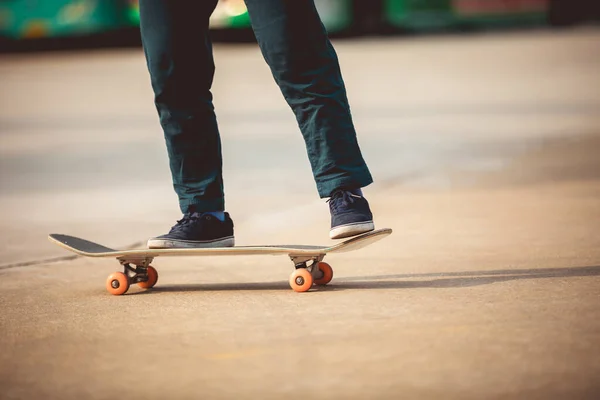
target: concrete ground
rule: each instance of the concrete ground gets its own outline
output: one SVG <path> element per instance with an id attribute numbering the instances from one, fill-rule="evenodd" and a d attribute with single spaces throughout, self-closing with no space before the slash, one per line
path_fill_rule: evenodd
<path id="1" fill-rule="evenodd" d="M 365 190 L 376 215 L 376 226 L 394 228 L 394 235 L 359 252 L 328 256 L 336 275 L 329 287 L 301 294 L 291 291 L 286 281 L 293 265 L 284 257 L 163 258 L 153 262 L 160 275 L 158 286 L 149 292 L 134 287 L 123 297 L 110 296 L 104 289 L 105 277 L 120 266 L 112 259 L 60 259 L 70 254 L 46 241 L 47 233 L 68 233 L 115 247 L 134 245 L 169 228 L 180 215 L 169 181 L 168 166 L 142 53 L 138 50 L 2 56 L 0 62 L 0 399 L 72 399 L 144 398 L 151 399 L 301 398 L 334 399 L 461 398 L 591 399 L 600 397 L 600 233 L 600 30 L 510 33 L 501 35 L 336 41 L 363 151 L 377 182 Z M 329 243 L 327 204 L 317 198 L 301 136 L 255 45 L 217 45 L 217 75 L 214 90 L 224 146 L 227 208 L 235 219 L 237 244 Z"/>

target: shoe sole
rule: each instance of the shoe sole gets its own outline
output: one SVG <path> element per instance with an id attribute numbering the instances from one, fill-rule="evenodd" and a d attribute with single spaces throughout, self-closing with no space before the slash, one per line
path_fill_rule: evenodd
<path id="1" fill-rule="evenodd" d="M 209 241 L 191 241 L 171 239 L 149 239 L 146 246 L 150 249 L 158 249 L 181 248 L 209 248 L 230 247 L 234 247 L 235 243 L 234 237 L 233 236 Z"/>
<path id="2" fill-rule="evenodd" d="M 364 233 L 369 232 L 374 230 L 374 224 L 371 220 L 367 222 L 362 222 L 344 225 L 336 227 L 330 230 L 330 234 L 329 235 L 331 239 L 338 239 L 345 238 L 358 235 Z"/>

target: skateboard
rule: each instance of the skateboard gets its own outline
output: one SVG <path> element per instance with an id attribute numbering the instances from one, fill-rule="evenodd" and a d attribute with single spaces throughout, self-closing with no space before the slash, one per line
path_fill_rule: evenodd
<path id="1" fill-rule="evenodd" d="M 157 270 L 150 265 L 156 257 L 175 256 L 211 256 L 234 255 L 287 255 L 294 264 L 294 272 L 290 275 L 289 282 L 291 288 L 296 292 L 305 292 L 309 290 L 315 285 L 326 285 L 333 279 L 333 270 L 331 266 L 323 261 L 326 254 L 348 252 L 363 248 L 391 234 L 393 229 L 386 228 L 372 231 L 351 238 L 331 246 L 297 245 L 270 245 L 203 248 L 151 249 L 116 250 L 78 237 L 60 234 L 50 234 L 48 240 L 70 251 L 82 256 L 91 257 L 115 257 L 123 267 L 123 272 L 116 272 L 108 276 L 106 283 L 106 290 L 113 295 L 124 295 L 133 283 L 146 289 L 152 288 L 157 282 L 158 278 Z"/>

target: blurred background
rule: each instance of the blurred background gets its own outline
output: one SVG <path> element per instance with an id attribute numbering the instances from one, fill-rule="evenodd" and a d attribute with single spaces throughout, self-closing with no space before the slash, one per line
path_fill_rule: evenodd
<path id="1" fill-rule="evenodd" d="M 600 399 L 600 130 L 600 1 L 568 0 L 315 0 L 338 53 L 361 148 L 376 182 L 364 189 L 374 213 L 376 227 L 394 229 L 393 235 L 360 251 L 327 256 L 335 271 L 331 285 L 298 295 L 286 283 L 293 266 L 285 257 L 159 258 L 153 262 L 160 278 L 152 291 L 133 287 L 123 297 L 110 296 L 105 289 L 106 276 L 121 268 L 113 259 L 76 258 L 46 240 L 49 233 L 73 234 L 115 248 L 143 246 L 148 237 L 165 233 L 181 216 L 171 182 L 166 151 L 139 36 L 138 2 L 121 0 L 0 0 L 0 399 L 224 398 L 241 399 L 440 399 Z M 329 244 L 329 207 L 317 194 L 299 128 L 256 45 L 242 0 L 221 0 L 212 18 L 216 72 L 212 90 L 223 143 L 226 207 L 235 222 L 236 244 Z"/>
<path id="2" fill-rule="evenodd" d="M 332 37 L 392 34 L 416 34 L 420 33 L 485 30 L 547 26 L 560 27 L 596 22 L 600 17 L 600 7 L 597 1 L 586 0 L 315 0 L 321 16 Z M 129 45 L 139 44 L 139 36 L 136 29 L 139 23 L 138 1 L 134 0 L 1 0 L 0 5 L 0 33 L 4 48 L 23 49 L 69 46 Z M 216 40 L 252 40 L 249 19 L 243 0 L 221 0 L 211 20 Z"/>

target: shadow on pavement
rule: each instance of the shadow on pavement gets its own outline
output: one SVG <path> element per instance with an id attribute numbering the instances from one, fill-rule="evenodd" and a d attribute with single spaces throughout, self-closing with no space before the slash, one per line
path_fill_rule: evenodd
<path id="1" fill-rule="evenodd" d="M 588 266 L 584 267 L 573 267 L 515 270 L 469 271 L 452 273 L 422 274 L 404 274 L 357 277 L 346 278 L 335 286 L 341 289 L 366 289 L 421 288 L 453 288 L 468 287 L 516 280 L 554 278 L 568 278 L 600 275 L 600 266 Z M 423 280 L 412 281 L 398 280 L 399 279 L 423 279 Z M 426 279 L 422 278 L 438 278 L 436 279 Z"/>
<path id="2" fill-rule="evenodd" d="M 441 273 L 380 275 L 342 278 L 327 286 L 314 288 L 312 291 L 336 291 L 350 289 L 392 289 L 415 288 L 453 288 L 468 287 L 516 280 L 554 278 L 568 278 L 592 276 L 600 276 L 600 266 L 587 266 L 581 267 L 547 268 L 540 269 L 472 271 Z M 148 290 L 129 294 L 134 295 L 168 292 L 217 291 L 291 290 L 287 282 L 281 281 L 277 282 L 190 284 L 161 286 Z"/>

